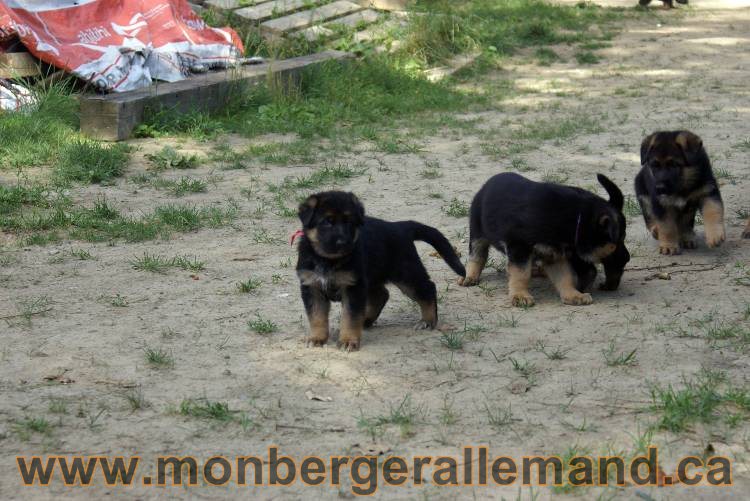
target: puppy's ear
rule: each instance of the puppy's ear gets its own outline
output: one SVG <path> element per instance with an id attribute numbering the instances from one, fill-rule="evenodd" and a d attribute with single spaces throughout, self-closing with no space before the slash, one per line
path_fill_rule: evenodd
<path id="1" fill-rule="evenodd" d="M 364 225 L 365 210 L 363 205 L 360 201 L 357 196 L 350 192 L 351 201 L 355 208 L 356 208 L 355 213 L 355 221 L 358 226 Z"/>
<path id="2" fill-rule="evenodd" d="M 298 209 L 298 215 L 304 227 L 308 227 L 314 216 L 315 215 L 315 211 L 319 203 L 319 198 L 315 195 L 310 195 L 305 201 L 301 203 Z"/>
<path id="3" fill-rule="evenodd" d="M 604 175 L 599 173 L 597 174 L 597 178 L 600 184 L 604 187 L 607 192 L 609 196 L 609 203 L 612 205 L 620 212 L 622 211 L 624 204 L 624 197 L 621 191 L 617 186 L 617 185 Z"/>
<path id="4" fill-rule="evenodd" d="M 681 149 L 689 165 L 695 163 L 699 158 L 703 150 L 703 144 L 701 138 L 692 132 L 686 131 L 681 131 L 675 138 L 675 142 Z"/>
<path id="5" fill-rule="evenodd" d="M 640 152 L 641 166 L 646 165 L 649 155 L 655 143 L 656 137 L 658 133 L 652 133 L 644 138 L 641 145 Z"/>

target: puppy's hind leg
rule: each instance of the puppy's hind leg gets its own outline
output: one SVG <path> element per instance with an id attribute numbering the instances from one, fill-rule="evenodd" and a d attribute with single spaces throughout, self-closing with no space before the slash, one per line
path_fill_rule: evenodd
<path id="1" fill-rule="evenodd" d="M 422 266 L 420 270 L 412 270 L 408 281 L 401 282 L 396 284 L 403 293 L 419 304 L 421 312 L 421 320 L 415 326 L 415 330 L 428 329 L 434 329 L 437 325 L 438 319 L 436 286 L 430 279 L 426 271 Z"/>
<path id="2" fill-rule="evenodd" d="M 545 271 L 557 290 L 564 304 L 573 305 L 587 305 L 593 302 L 592 296 L 587 293 L 583 293 L 576 289 L 577 278 L 570 263 L 565 259 L 560 259 L 552 263 L 545 265 Z"/>
<path id="3" fill-rule="evenodd" d="M 462 286 L 471 286 L 475 285 L 479 282 L 479 278 L 486 264 L 489 251 L 489 240 L 482 238 L 470 239 L 470 253 L 469 260 L 466 267 L 466 277 L 462 277 L 458 279 L 458 284 Z"/>
<path id="4" fill-rule="evenodd" d="M 367 328 L 371 327 L 378 318 L 389 298 L 389 292 L 385 287 L 381 285 L 382 286 L 371 288 L 368 292 L 367 302 L 365 312 L 365 316 L 364 327 Z"/>

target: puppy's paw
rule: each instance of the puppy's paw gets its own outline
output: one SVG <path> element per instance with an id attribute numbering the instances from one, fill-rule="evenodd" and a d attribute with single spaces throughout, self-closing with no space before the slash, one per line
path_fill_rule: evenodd
<path id="1" fill-rule="evenodd" d="M 340 339 L 337 343 L 338 348 L 343 350 L 347 352 L 357 351 L 359 349 L 360 341 L 359 339 L 355 339 Z"/>
<path id="2" fill-rule="evenodd" d="M 663 255 L 677 255 L 681 253 L 680 249 L 678 244 L 674 243 L 659 243 L 659 253 Z"/>
<path id="3" fill-rule="evenodd" d="M 725 240 L 725 230 L 723 225 L 717 225 L 715 226 L 706 226 L 706 243 L 709 248 L 714 248 L 720 246 Z"/>
<path id="4" fill-rule="evenodd" d="M 460 286 L 468 287 L 477 285 L 479 281 L 479 279 L 474 277 L 470 277 L 466 276 L 468 277 L 462 277 L 458 278 L 457 283 Z"/>
<path id="5" fill-rule="evenodd" d="M 306 343 L 308 347 L 321 347 L 325 345 L 327 343 L 328 337 L 314 336 L 310 336 L 306 338 Z"/>
<path id="6" fill-rule="evenodd" d="M 697 245 L 695 239 L 695 235 L 686 235 L 681 238 L 680 245 L 682 248 L 689 249 L 695 249 Z"/>
<path id="7" fill-rule="evenodd" d="M 414 329 L 415 331 L 422 330 L 433 330 L 435 327 L 435 323 L 432 323 L 425 320 L 421 320 L 414 325 Z"/>
<path id="8" fill-rule="evenodd" d="M 516 307 L 529 307 L 534 305 L 534 298 L 527 292 L 519 292 L 511 294 L 511 304 Z"/>
<path id="9" fill-rule="evenodd" d="M 593 303 L 593 297 L 588 293 L 581 293 L 577 291 L 574 291 L 567 294 L 561 296 L 562 302 L 567 305 L 588 305 Z"/>

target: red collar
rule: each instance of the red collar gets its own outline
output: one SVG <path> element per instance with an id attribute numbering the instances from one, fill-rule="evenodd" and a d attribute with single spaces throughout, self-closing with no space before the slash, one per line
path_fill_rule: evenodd
<path id="1" fill-rule="evenodd" d="M 291 235 L 290 240 L 290 246 L 292 246 L 294 245 L 294 241 L 299 237 L 305 236 L 303 230 L 297 230 Z"/>

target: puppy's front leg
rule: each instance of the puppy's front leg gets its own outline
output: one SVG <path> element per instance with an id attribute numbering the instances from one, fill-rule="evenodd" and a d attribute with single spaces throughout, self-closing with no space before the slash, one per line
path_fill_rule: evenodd
<path id="1" fill-rule="evenodd" d="M 310 329 L 310 335 L 307 339 L 308 343 L 314 346 L 323 346 L 327 342 L 329 335 L 329 321 L 330 301 L 324 296 L 319 288 L 305 285 L 301 285 L 301 292 L 302 297 L 309 323 Z"/>
<path id="2" fill-rule="evenodd" d="M 570 305 L 587 305 L 593 302 L 592 296 L 587 293 L 581 293 L 576 288 L 577 278 L 573 272 L 572 268 L 567 259 L 560 259 L 550 264 L 545 264 L 545 271 L 547 275 L 553 283 L 559 294 L 563 303 Z"/>
<path id="3" fill-rule="evenodd" d="M 663 217 L 655 221 L 655 226 L 659 243 L 659 253 L 666 255 L 676 255 L 680 253 L 679 239 L 680 237 L 678 226 L 673 214 L 665 214 Z"/>
<path id="4" fill-rule="evenodd" d="M 348 351 L 354 351 L 359 348 L 365 321 L 365 317 L 367 297 L 366 288 L 359 284 L 344 288 L 342 295 L 342 313 L 338 346 Z"/>
<path id="5" fill-rule="evenodd" d="M 709 196 L 703 199 L 701 207 L 701 211 L 703 215 L 706 241 L 707 246 L 711 248 L 721 245 L 725 240 L 724 211 L 723 203 L 719 197 Z"/>

